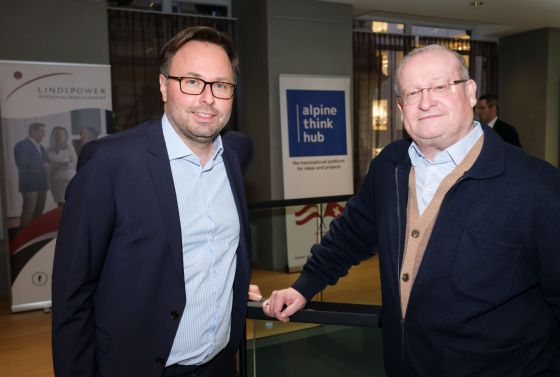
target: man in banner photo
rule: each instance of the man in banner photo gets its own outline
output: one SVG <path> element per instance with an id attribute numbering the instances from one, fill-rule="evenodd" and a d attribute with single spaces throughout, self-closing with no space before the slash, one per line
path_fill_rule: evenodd
<path id="1" fill-rule="evenodd" d="M 41 143 L 45 135 L 45 125 L 41 123 L 30 123 L 28 130 L 28 137 L 18 142 L 14 148 L 14 155 L 18 172 L 18 188 L 21 193 L 23 201 L 22 210 L 20 220 L 20 227 L 24 227 L 34 219 L 40 216 L 43 212 L 46 200 L 46 194 L 49 187 L 48 182 L 48 170 L 49 168 L 47 152 Z"/>

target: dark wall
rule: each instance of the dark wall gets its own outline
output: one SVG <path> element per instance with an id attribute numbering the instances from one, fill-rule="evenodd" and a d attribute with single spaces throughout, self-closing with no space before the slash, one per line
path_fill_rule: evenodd
<path id="1" fill-rule="evenodd" d="M 59 0 L 55 1 L 35 0 L 3 1 L 0 7 L 0 23 L 2 30 L 0 34 L 0 59 L 81 63 L 104 64 L 109 64 L 107 29 L 106 2 L 99 0 Z"/>
<path id="2" fill-rule="evenodd" d="M 545 28 L 522 33 L 501 38 L 499 47 L 500 59 L 500 117 L 514 125 L 518 130 L 522 144 L 525 150 L 558 166 L 559 125 L 558 116 L 560 109 L 560 53 L 558 47 L 560 43 L 560 29 Z"/>
<path id="3" fill-rule="evenodd" d="M 560 28 L 549 28 L 549 47 L 547 79 L 548 84 L 547 113 L 547 136 L 546 143 L 548 152 L 546 159 L 560 167 Z"/>

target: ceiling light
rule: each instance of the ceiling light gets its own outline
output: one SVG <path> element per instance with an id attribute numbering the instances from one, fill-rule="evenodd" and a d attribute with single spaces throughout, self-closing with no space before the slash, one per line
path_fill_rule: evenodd
<path id="1" fill-rule="evenodd" d="M 470 5 L 475 7 L 482 6 L 484 3 L 481 1 L 474 1 L 470 3 Z"/>

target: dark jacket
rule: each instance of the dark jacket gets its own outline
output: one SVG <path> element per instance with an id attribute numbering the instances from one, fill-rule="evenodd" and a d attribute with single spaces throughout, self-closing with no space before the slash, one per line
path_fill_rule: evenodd
<path id="1" fill-rule="evenodd" d="M 28 138 L 17 142 L 14 148 L 14 156 L 17 168 L 18 168 L 18 185 L 19 191 L 23 193 L 27 192 L 42 191 L 48 190 L 48 179 L 44 164 L 48 161 L 48 156 L 46 151 L 42 145 L 39 146 L 41 151 L 40 153 L 39 151 L 34 143 Z"/>
<path id="2" fill-rule="evenodd" d="M 520 139 L 516 130 L 513 126 L 503 121 L 498 118 L 495 123 L 493 128 L 496 133 L 506 142 L 516 146 L 521 147 Z"/>
<path id="3" fill-rule="evenodd" d="M 69 185 L 55 251 L 53 275 L 53 346 L 54 368 L 57 377 L 97 376 L 116 377 L 160 377 L 171 349 L 186 302 L 179 213 L 171 170 L 160 121 L 143 124 L 130 130 L 88 143 L 81 152 L 78 172 Z M 237 132 L 227 132 L 223 137 L 223 158 L 239 217 L 241 231 L 237 253 L 237 264 L 233 292 L 233 302 L 230 341 L 227 351 L 234 352 L 240 343 L 245 320 L 250 270 L 248 215 L 242 175 L 252 156 L 253 144 L 247 137 Z"/>
<path id="4" fill-rule="evenodd" d="M 560 173 L 555 167 L 503 142 L 489 127 L 483 125 L 484 139 L 482 151 L 475 163 L 445 196 L 410 296 L 405 321 L 401 312 L 399 289 L 399 269 L 402 262 L 405 239 L 408 180 L 411 165 L 407 150 L 411 141 L 402 140 L 392 143 L 371 163 L 369 172 L 356 196 L 349 201 L 343 216 L 332 223 L 330 230 L 319 245 L 313 247 L 311 257 L 293 287 L 309 299 L 327 284 L 334 284 L 351 266 L 379 252 L 383 305 L 382 322 L 385 364 L 388 376 L 473 376 L 560 376 Z"/>

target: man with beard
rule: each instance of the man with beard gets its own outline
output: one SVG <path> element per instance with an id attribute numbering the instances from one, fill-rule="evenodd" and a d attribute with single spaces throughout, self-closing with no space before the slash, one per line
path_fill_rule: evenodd
<path id="1" fill-rule="evenodd" d="M 250 267 L 247 209 L 242 176 L 252 156 L 253 146 L 249 138 L 237 132 L 230 131 L 220 135 L 230 116 L 238 69 L 238 61 L 231 42 L 227 36 L 208 27 L 191 27 L 180 32 L 162 48 L 159 82 L 165 112 L 161 120 L 145 123 L 125 132 L 89 142 L 81 152 L 77 174 L 69 185 L 55 252 L 53 276 L 53 355 L 55 376 L 147 376 L 236 376 L 235 357 L 244 326 L 247 297 L 261 299 L 257 287 L 249 287 Z"/>

